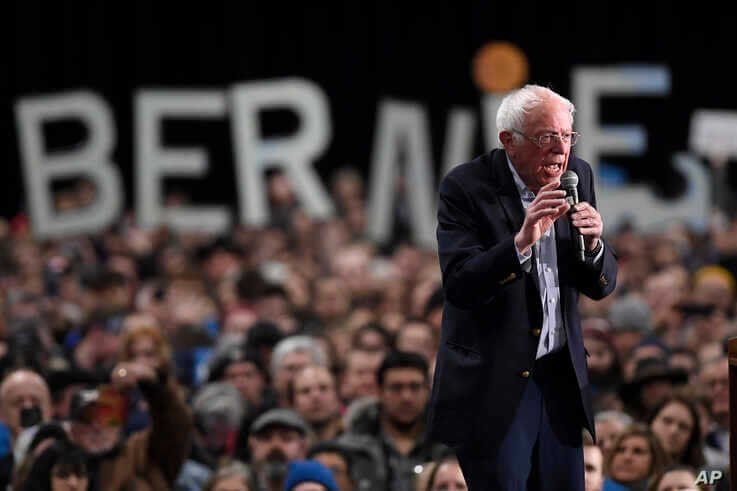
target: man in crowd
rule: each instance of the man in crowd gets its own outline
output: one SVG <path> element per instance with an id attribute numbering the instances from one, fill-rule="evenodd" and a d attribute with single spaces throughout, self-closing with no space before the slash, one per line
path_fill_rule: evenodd
<path id="1" fill-rule="evenodd" d="M 341 406 L 336 387 L 335 379 L 332 373 L 325 367 L 317 365 L 309 365 L 300 371 L 294 378 L 292 382 L 291 398 L 294 410 L 310 425 L 316 442 L 331 440 L 337 437 L 342 431 Z"/>
<path id="2" fill-rule="evenodd" d="M 338 441 L 353 447 L 364 448 L 371 453 L 374 470 L 373 489 L 390 489 L 394 491 L 409 491 L 414 489 L 413 484 L 416 466 L 439 457 L 448 450 L 445 446 L 428 440 L 425 425 L 425 410 L 429 392 L 428 362 L 421 355 L 396 351 L 387 355 L 378 371 L 379 401 L 353 408 L 353 414 L 347 415 L 347 431 Z"/>
<path id="3" fill-rule="evenodd" d="M 300 336 L 292 336 L 284 339 L 275 346 L 271 356 L 271 371 L 273 387 L 276 391 L 279 407 L 289 407 L 289 385 L 296 373 L 308 365 L 312 364 L 326 366 L 328 362 L 326 353 L 319 343 L 312 337 L 302 335 Z"/>
<path id="4" fill-rule="evenodd" d="M 334 477 L 340 491 L 353 491 L 357 489 L 354 476 L 354 459 L 353 452 L 346 447 L 336 442 L 323 442 L 311 447 L 307 455 L 308 459 L 318 461 L 330 470 Z"/>
<path id="5" fill-rule="evenodd" d="M 341 397 L 347 403 L 363 397 L 376 397 L 378 394 L 378 388 L 376 380 L 376 374 L 385 354 L 380 351 L 372 351 L 356 348 L 348 352 L 345 359 L 345 368 L 343 374 L 341 388 Z"/>
<path id="6" fill-rule="evenodd" d="M 307 425 L 297 413 L 288 409 L 272 409 L 259 416 L 250 427 L 249 446 L 251 457 L 251 464 L 257 476 L 259 491 L 282 491 L 284 487 L 284 482 L 287 472 L 287 465 L 291 462 L 305 458 L 308 446 L 307 435 L 309 430 Z"/>
<path id="7" fill-rule="evenodd" d="M 430 324 L 420 319 L 409 319 L 401 327 L 396 336 L 395 346 L 397 350 L 417 353 L 423 356 L 430 364 L 434 361 L 436 353 L 436 342 L 434 332 Z"/>
<path id="8" fill-rule="evenodd" d="M 0 482 L 9 482 L 11 473 L 16 459 L 13 453 L 15 449 L 19 460 L 24 449 L 20 448 L 30 442 L 33 431 L 29 429 L 50 420 L 52 415 L 51 395 L 46 381 L 37 373 L 27 369 L 19 369 L 9 373 L 0 384 L 0 424 L 7 439 L 7 445 L 0 457 Z M 18 445 L 19 438 L 26 428 L 30 431 L 21 439 L 25 443 Z"/>
<path id="9" fill-rule="evenodd" d="M 24 429 L 50 420 L 52 415 L 51 398 L 47 383 L 38 373 L 25 369 L 19 369 L 7 375 L 0 386 L 0 421 L 8 427 L 13 438 L 17 438 Z"/>
<path id="10" fill-rule="evenodd" d="M 709 410 L 713 421 L 711 430 L 707 436 L 704 449 L 706 461 L 708 465 L 725 469 L 729 467 L 729 365 L 726 357 L 722 356 L 705 364 L 702 368 L 700 375 L 701 381 L 706 390 L 710 405 Z"/>
<path id="11" fill-rule="evenodd" d="M 209 381 L 222 381 L 231 385 L 237 389 L 248 406 L 248 413 L 257 415 L 275 406 L 276 402 L 268 382 L 268 375 L 261 359 L 256 353 L 250 352 L 240 346 L 236 346 L 226 350 L 213 361 L 209 375 Z"/>

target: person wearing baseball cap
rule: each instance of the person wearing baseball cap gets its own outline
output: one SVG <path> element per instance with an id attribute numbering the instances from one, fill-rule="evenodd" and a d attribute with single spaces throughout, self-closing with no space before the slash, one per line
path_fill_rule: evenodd
<path id="1" fill-rule="evenodd" d="M 287 409 L 272 409 L 259 416 L 251 425 L 248 443 L 251 456 L 251 464 L 255 472 L 261 489 L 283 489 L 287 474 L 287 467 L 290 462 L 304 459 L 308 448 L 308 427 L 305 421 L 294 411 Z"/>

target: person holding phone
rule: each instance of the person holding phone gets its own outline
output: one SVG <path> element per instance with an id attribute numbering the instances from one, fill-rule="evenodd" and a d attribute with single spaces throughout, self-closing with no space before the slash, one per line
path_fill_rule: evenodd
<path id="1" fill-rule="evenodd" d="M 180 469 L 188 454 L 193 425 L 191 415 L 168 370 L 157 370 L 155 365 L 139 359 L 117 363 L 111 372 L 111 383 L 92 390 L 81 390 L 72 397 L 70 434 L 72 441 L 82 446 L 90 457 L 89 470 L 90 489 L 118 490 L 133 487 L 140 490 L 163 490 L 172 489 Z M 152 425 L 126 438 L 122 429 L 127 415 L 127 394 L 134 389 L 139 390 L 148 405 Z"/>

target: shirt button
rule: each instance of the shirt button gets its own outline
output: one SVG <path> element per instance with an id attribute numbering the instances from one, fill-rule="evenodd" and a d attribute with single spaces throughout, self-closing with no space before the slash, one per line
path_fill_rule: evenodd
<path id="1" fill-rule="evenodd" d="M 545 271 L 547 272 L 551 272 L 551 268 L 548 266 L 546 266 Z"/>
<path id="2" fill-rule="evenodd" d="M 524 378 L 529 378 L 531 374 L 532 373 L 528 370 L 524 370 L 526 371 L 522 371 L 520 375 Z"/>
<path id="3" fill-rule="evenodd" d="M 532 329 L 531 332 L 533 336 L 538 337 L 541 335 L 541 329 L 537 328 L 536 329 Z"/>

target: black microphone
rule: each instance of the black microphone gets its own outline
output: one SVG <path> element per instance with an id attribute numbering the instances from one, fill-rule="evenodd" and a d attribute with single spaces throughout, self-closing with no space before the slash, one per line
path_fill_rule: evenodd
<path id="1" fill-rule="evenodd" d="M 571 207 L 569 214 L 574 212 L 574 206 L 579 203 L 579 199 L 577 190 L 577 186 L 579 179 L 576 173 L 572 170 L 568 170 L 561 176 L 561 187 L 566 193 L 566 201 Z M 585 251 L 584 238 L 577 227 L 574 227 L 571 220 L 571 231 L 574 238 L 576 259 L 581 263 L 585 263 Z"/>

